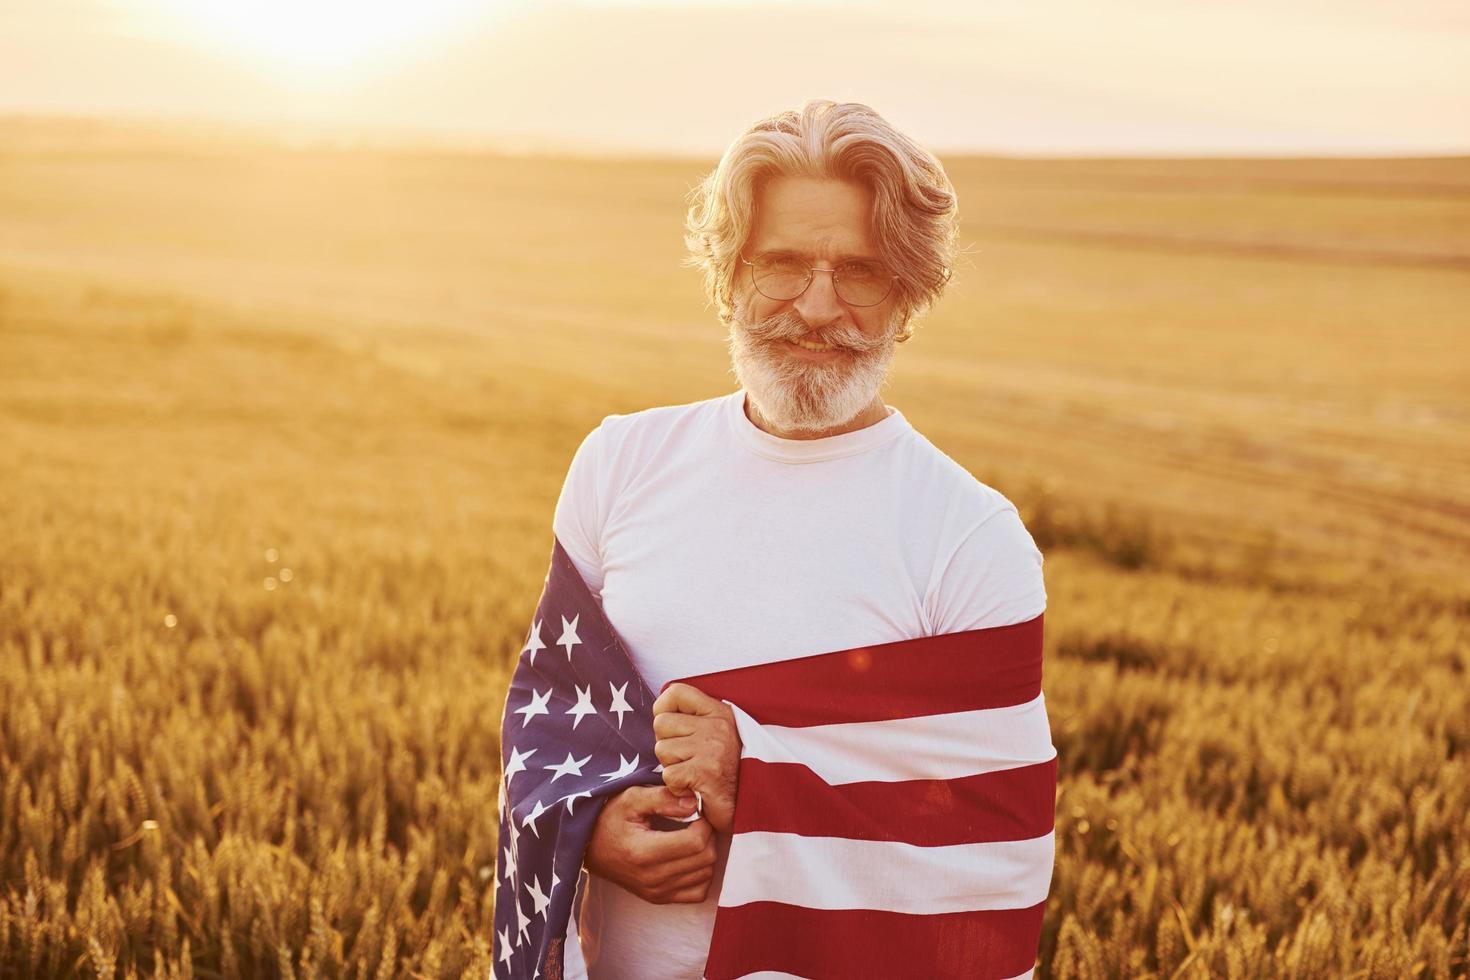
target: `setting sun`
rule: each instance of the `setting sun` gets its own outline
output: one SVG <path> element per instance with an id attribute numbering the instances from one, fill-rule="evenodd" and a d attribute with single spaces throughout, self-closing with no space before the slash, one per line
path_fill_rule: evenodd
<path id="1" fill-rule="evenodd" d="M 253 60 L 264 60 L 273 67 L 303 74 L 336 73 L 362 63 L 402 52 L 463 22 L 475 6 L 468 0 L 421 0 L 412 4 L 379 0 L 261 0 L 243 4 L 230 0 L 163 0 L 166 10 L 179 27 L 207 44 Z"/>

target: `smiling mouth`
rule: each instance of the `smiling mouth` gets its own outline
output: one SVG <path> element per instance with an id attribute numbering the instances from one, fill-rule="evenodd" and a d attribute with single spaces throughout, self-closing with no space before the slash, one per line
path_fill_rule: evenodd
<path id="1" fill-rule="evenodd" d="M 835 346 L 820 343 L 816 343 L 800 338 L 791 338 L 790 342 L 805 350 L 816 352 L 824 352 L 838 350 Z"/>

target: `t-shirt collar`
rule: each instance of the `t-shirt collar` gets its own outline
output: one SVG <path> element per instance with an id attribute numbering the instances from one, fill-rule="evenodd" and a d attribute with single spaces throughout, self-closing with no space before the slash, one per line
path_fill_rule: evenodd
<path id="1" fill-rule="evenodd" d="M 738 440 L 749 449 L 764 457 L 788 463 L 810 463 L 858 454 L 885 444 L 912 430 L 911 425 L 899 410 L 888 405 L 889 415 L 876 423 L 850 432 L 816 439 L 789 439 L 778 437 L 759 428 L 745 414 L 745 391 L 741 389 L 726 397 L 724 409 L 727 420 Z"/>

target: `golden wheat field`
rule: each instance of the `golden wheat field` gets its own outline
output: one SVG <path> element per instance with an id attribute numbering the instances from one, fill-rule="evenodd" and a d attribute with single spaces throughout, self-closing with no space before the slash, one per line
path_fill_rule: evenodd
<path id="1" fill-rule="evenodd" d="M 605 415 L 731 391 L 720 327 L 680 260 L 684 196 L 713 160 L 528 158 L 402 148 L 340 149 L 10 121 L 0 128 L 0 977 L 485 977 L 489 971 L 501 698 L 546 569 L 552 505 L 577 442 Z M 1037 974 L 1046 977 L 1456 977 L 1470 968 L 1470 160 L 1037 160 L 952 158 L 967 248 L 949 293 L 899 355 L 887 398 L 948 453 L 1015 501 L 1047 559 L 1046 695 L 1060 761 L 1057 861 Z"/>

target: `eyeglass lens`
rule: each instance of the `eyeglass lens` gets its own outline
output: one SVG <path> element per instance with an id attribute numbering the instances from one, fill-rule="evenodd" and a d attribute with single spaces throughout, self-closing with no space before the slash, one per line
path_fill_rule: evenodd
<path id="1" fill-rule="evenodd" d="M 768 298 L 779 301 L 795 299 L 805 291 L 816 271 L 803 260 L 787 256 L 760 256 L 751 263 L 752 276 L 757 289 Z M 836 293 L 843 301 L 855 306 L 871 306 L 882 302 L 890 291 L 893 281 L 892 274 L 880 264 L 868 261 L 856 260 L 840 264 L 832 274 Z"/>

